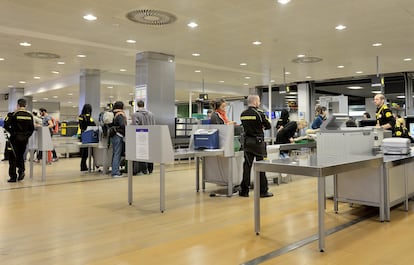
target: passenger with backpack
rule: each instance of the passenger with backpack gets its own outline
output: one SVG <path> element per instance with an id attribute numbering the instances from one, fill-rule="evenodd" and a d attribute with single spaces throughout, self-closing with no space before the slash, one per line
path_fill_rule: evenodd
<path id="1" fill-rule="evenodd" d="M 125 136 L 125 128 L 127 124 L 127 120 L 126 115 L 124 111 L 124 105 L 122 101 L 118 101 L 114 103 L 113 109 L 114 117 L 112 126 L 109 128 L 108 133 L 112 146 L 113 153 L 112 158 L 112 169 L 111 173 L 112 177 L 122 177 L 120 169 L 121 157 L 124 152 L 125 148 L 125 144 L 124 140 Z"/>
<path id="2" fill-rule="evenodd" d="M 45 108 L 39 108 L 39 111 L 42 118 L 42 124 L 44 127 L 48 127 L 50 132 L 51 138 L 53 135 L 53 128 L 57 127 L 56 126 L 56 124 L 54 124 L 52 116 L 50 116 Z M 54 147 L 52 151 L 52 156 L 53 156 L 52 160 L 47 162 L 54 162 L 58 161 L 58 158 L 55 150 Z M 38 160 L 42 159 L 42 152 L 39 152 Z"/>
<path id="3" fill-rule="evenodd" d="M 82 109 L 81 113 L 78 117 L 78 134 L 79 136 L 86 130 L 88 126 L 94 126 L 96 125 L 92 117 L 91 118 L 92 110 L 92 106 L 89 104 L 85 104 Z M 88 168 L 86 163 L 88 156 L 88 149 L 87 147 L 83 147 L 81 148 L 80 149 L 81 157 L 80 170 L 83 171 L 88 171 Z"/>

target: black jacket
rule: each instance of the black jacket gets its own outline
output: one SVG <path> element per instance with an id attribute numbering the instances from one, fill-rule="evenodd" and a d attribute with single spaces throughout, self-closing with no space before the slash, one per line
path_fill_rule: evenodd
<path id="1" fill-rule="evenodd" d="M 266 116 L 263 111 L 255 107 L 249 106 L 246 110 L 242 112 L 240 118 L 244 131 L 244 142 L 243 147 L 245 151 L 252 153 L 259 156 L 266 156 L 266 145 L 264 141 L 264 129 L 267 130 L 271 128 L 271 124 Z"/>
<path id="2" fill-rule="evenodd" d="M 34 122 L 33 117 L 31 113 L 25 110 L 17 110 L 16 112 L 10 113 L 6 116 L 4 128 L 10 133 L 10 140 L 13 141 L 17 138 L 21 140 L 27 140 L 32 134 L 34 130 Z"/>

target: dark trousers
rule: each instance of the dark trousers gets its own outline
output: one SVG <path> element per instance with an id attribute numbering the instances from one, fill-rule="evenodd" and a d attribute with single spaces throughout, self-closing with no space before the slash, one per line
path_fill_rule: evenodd
<path id="1" fill-rule="evenodd" d="M 87 163 L 86 163 L 88 156 L 88 148 L 86 147 L 82 147 L 81 149 L 80 147 L 81 161 L 80 166 L 81 170 L 85 170 L 89 169 L 87 167 Z"/>
<path id="2" fill-rule="evenodd" d="M 251 171 L 254 159 L 256 157 L 256 161 L 260 161 L 264 159 L 264 157 L 262 156 L 258 156 L 245 150 L 244 153 L 243 175 L 243 178 L 241 184 L 240 183 L 241 189 L 241 193 L 248 193 L 251 180 Z M 262 194 L 267 192 L 268 190 L 268 184 L 265 172 L 260 172 L 260 193 Z"/>
<path id="3" fill-rule="evenodd" d="M 11 142 L 11 147 L 13 148 L 14 152 L 10 149 L 8 153 L 9 153 L 9 173 L 10 179 L 15 180 L 17 179 L 16 169 L 18 169 L 18 174 L 21 175 L 25 172 L 24 154 L 28 143 L 28 139 L 18 137 L 12 141 Z"/>

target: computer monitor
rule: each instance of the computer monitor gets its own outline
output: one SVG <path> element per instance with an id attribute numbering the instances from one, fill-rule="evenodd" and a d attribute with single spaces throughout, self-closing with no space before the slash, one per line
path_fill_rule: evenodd
<path id="1" fill-rule="evenodd" d="M 376 126 L 377 121 L 375 120 L 377 119 L 371 119 L 367 120 L 360 120 L 358 123 L 358 127 Z"/>

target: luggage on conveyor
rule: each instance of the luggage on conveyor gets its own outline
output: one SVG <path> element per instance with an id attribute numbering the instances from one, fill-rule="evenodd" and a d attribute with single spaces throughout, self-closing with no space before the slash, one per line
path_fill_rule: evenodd
<path id="1" fill-rule="evenodd" d="M 387 138 L 383 139 L 382 143 L 381 148 L 384 154 L 390 154 L 397 155 L 408 154 L 411 152 L 410 145 L 410 139 L 406 138 L 394 137 L 390 137 L 392 138 Z"/>

